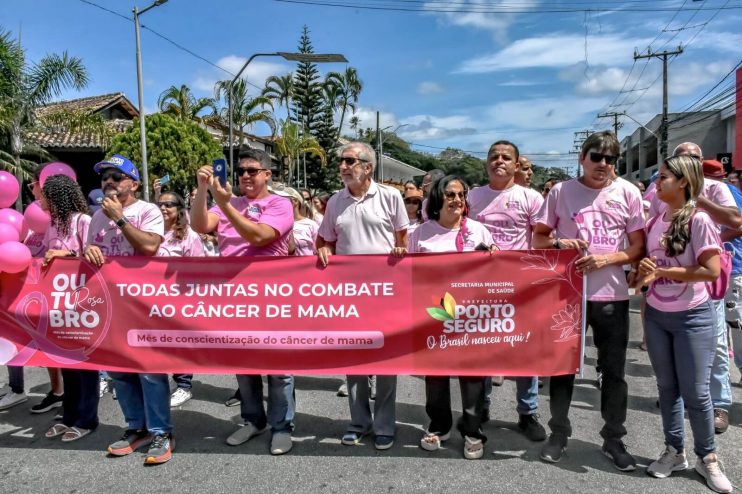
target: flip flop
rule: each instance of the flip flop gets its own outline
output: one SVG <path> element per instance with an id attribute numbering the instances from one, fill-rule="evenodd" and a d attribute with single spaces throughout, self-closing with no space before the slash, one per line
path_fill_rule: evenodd
<path id="1" fill-rule="evenodd" d="M 70 442 L 78 440 L 84 437 L 92 432 L 92 429 L 86 429 L 75 427 L 70 427 L 64 434 L 61 440 L 63 442 Z"/>
<path id="2" fill-rule="evenodd" d="M 54 425 L 45 433 L 45 437 L 50 438 L 54 438 L 64 434 L 70 430 L 70 428 L 63 424 L 59 423 Z"/>

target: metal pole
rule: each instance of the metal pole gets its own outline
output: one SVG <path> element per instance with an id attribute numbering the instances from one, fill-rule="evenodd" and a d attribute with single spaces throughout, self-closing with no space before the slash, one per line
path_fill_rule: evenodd
<path id="1" fill-rule="evenodd" d="M 230 184 L 233 176 L 233 122 L 232 91 L 232 83 L 230 83 L 228 90 L 228 108 L 229 130 L 228 146 L 229 154 L 229 175 Z"/>
<path id="2" fill-rule="evenodd" d="M 581 324 L 580 364 L 579 371 L 579 377 L 583 379 L 585 364 L 585 351 L 586 329 L 587 325 L 586 323 L 587 301 L 586 295 L 587 291 L 587 274 L 583 272 L 583 284 L 582 288 L 583 290 L 581 304 L 581 315 L 582 319 Z M 586 248 L 583 252 L 583 256 L 588 255 Z"/>
<path id="3" fill-rule="evenodd" d="M 146 138 L 145 118 L 143 98 L 142 67 L 140 41 L 139 12 L 137 7 L 133 8 L 134 17 L 136 48 L 137 76 L 140 122 L 140 136 L 141 158 L 143 194 L 145 201 L 149 202 L 149 183 Z"/>
<path id="4" fill-rule="evenodd" d="M 668 56 L 666 52 L 662 57 L 663 63 L 663 102 L 662 125 L 662 130 L 661 135 L 662 139 L 661 146 L 661 158 L 662 160 L 666 159 L 667 155 L 668 127 L 668 89 L 667 58 Z"/>
<path id="5" fill-rule="evenodd" d="M 380 117 L 380 112 L 378 111 L 376 112 L 377 134 L 377 151 L 378 155 L 377 160 L 377 173 L 376 173 L 378 181 L 381 183 L 383 179 L 382 151 L 381 146 L 381 142 Z"/>

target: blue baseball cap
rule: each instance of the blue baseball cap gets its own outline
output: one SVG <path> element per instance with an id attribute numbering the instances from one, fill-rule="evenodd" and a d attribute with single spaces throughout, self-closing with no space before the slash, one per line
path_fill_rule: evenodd
<path id="1" fill-rule="evenodd" d="M 101 189 L 93 189 L 88 195 L 88 201 L 89 209 L 93 212 L 97 211 L 97 210 L 101 209 L 101 205 L 105 196 Z"/>
<path id="2" fill-rule="evenodd" d="M 99 162 L 94 167 L 94 171 L 99 174 L 106 168 L 116 168 L 131 178 L 136 181 L 140 181 L 140 177 L 139 172 L 135 164 L 126 157 L 116 154 L 106 160 Z"/>

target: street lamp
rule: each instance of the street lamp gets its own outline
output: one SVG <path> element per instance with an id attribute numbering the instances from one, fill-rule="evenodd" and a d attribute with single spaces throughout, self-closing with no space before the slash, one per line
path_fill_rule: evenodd
<path id="1" fill-rule="evenodd" d="M 157 0 L 153 3 L 140 11 L 137 7 L 133 8 L 135 31 L 136 49 L 137 76 L 139 107 L 141 160 L 143 180 L 143 193 L 145 201 L 149 201 L 149 185 L 147 155 L 145 121 L 143 97 L 142 69 L 140 40 L 140 33 L 139 16 L 150 10 L 167 2 L 167 0 Z"/>
<path id="2" fill-rule="evenodd" d="M 379 151 L 378 166 L 379 172 L 378 174 L 380 183 L 383 183 L 383 132 L 388 129 L 392 127 L 391 125 L 384 128 L 379 131 L 379 140 L 378 145 Z M 396 127 L 390 134 L 395 134 L 401 128 L 411 124 L 401 124 Z"/>
<path id="3" fill-rule="evenodd" d="M 254 59 L 258 57 L 281 57 L 288 61 L 322 63 L 331 63 L 335 62 L 344 63 L 348 62 L 344 55 L 340 54 L 326 54 L 304 53 L 280 52 L 275 52 L 271 53 L 258 53 L 251 55 L 242 67 L 230 82 L 228 89 L 229 139 L 228 143 L 229 149 L 229 173 L 231 178 L 233 171 L 233 97 L 232 92 L 234 84 L 252 61 Z"/>

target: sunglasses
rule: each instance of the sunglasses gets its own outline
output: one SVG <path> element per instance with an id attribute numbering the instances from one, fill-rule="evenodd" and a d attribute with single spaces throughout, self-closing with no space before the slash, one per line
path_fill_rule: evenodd
<path id="1" fill-rule="evenodd" d="M 106 181 L 111 179 L 115 182 L 119 182 L 129 177 L 123 173 L 117 170 L 105 170 L 101 176 L 102 181 Z"/>
<path id="2" fill-rule="evenodd" d="M 173 208 L 178 206 L 178 202 L 174 201 L 162 201 L 164 202 L 159 202 L 157 203 L 158 207 L 163 208 L 161 207 L 169 208 Z"/>
<path id="3" fill-rule="evenodd" d="M 600 163 L 604 158 L 607 165 L 615 165 L 618 159 L 618 156 L 606 155 L 601 153 L 595 152 L 590 152 L 589 155 L 591 161 L 596 163 Z"/>
<path id="4" fill-rule="evenodd" d="M 258 175 L 261 171 L 266 171 L 266 169 L 262 168 L 249 168 L 237 167 L 237 175 L 240 177 L 244 175 L 246 172 L 249 177 L 254 177 Z"/>
<path id="5" fill-rule="evenodd" d="M 423 202 L 418 199 L 414 198 L 407 198 L 403 200 L 405 204 L 414 204 L 419 205 Z"/>
<path id="6" fill-rule="evenodd" d="M 368 160 L 364 160 L 359 158 L 351 157 L 340 157 L 338 165 L 341 166 L 344 164 L 349 166 L 353 166 L 358 163 L 368 163 Z"/>
<path id="7" fill-rule="evenodd" d="M 448 191 L 444 192 L 444 197 L 449 200 L 453 200 L 457 198 L 464 199 L 466 198 L 466 192 L 461 192 Z"/>

